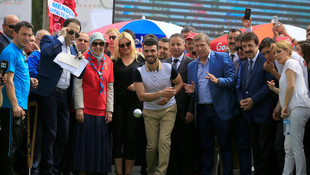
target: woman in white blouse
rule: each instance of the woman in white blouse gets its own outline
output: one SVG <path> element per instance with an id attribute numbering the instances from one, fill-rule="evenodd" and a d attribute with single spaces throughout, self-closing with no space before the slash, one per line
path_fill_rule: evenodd
<path id="1" fill-rule="evenodd" d="M 275 88 L 274 82 L 268 82 L 269 87 L 275 92 L 279 94 L 279 101 L 282 108 L 281 115 L 282 118 L 287 117 L 290 119 L 290 134 L 285 136 L 285 141 L 284 145 L 285 149 L 285 163 L 283 173 L 283 175 L 289 175 L 293 173 L 294 167 L 296 164 L 296 175 L 306 175 L 306 162 L 304 152 L 303 143 L 304 131 L 306 123 L 310 116 L 310 100 L 307 94 L 307 88 L 304 79 L 302 69 L 298 62 L 295 60 L 291 59 L 290 60 L 293 48 L 285 39 L 271 45 L 271 48 L 274 53 L 278 63 L 283 64 L 284 66 L 279 83 L 279 88 Z"/>

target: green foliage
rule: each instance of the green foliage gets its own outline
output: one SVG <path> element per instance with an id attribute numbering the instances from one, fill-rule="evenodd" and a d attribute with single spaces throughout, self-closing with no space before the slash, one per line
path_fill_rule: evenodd
<path id="1" fill-rule="evenodd" d="M 32 23 L 34 27 L 34 35 L 38 30 L 42 29 L 43 17 L 43 1 L 45 0 L 32 0 Z"/>

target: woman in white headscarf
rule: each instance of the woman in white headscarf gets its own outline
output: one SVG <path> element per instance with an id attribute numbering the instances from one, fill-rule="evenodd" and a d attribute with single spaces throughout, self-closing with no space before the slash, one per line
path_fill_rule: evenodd
<path id="1" fill-rule="evenodd" d="M 77 122 L 74 129 L 75 136 L 73 150 L 74 148 L 73 169 L 75 171 L 79 171 L 80 174 L 95 173 L 105 174 L 111 171 L 111 141 L 109 128 L 107 124 L 112 121 L 113 103 L 113 84 L 114 80 L 113 69 L 113 64 L 110 58 L 104 54 L 104 50 L 105 42 L 103 34 L 96 32 L 91 35 L 89 45 L 89 50 L 84 55 L 89 62 L 86 68 L 83 79 L 74 79 L 74 107 L 76 111 L 76 118 Z"/>

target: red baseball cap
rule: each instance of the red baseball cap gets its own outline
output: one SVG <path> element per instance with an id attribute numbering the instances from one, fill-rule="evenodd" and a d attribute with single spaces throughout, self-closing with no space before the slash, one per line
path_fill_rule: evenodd
<path id="1" fill-rule="evenodd" d="M 109 36 L 106 34 L 104 34 L 105 43 L 110 43 Z"/>
<path id="2" fill-rule="evenodd" d="M 198 33 L 189 33 L 189 34 L 186 38 L 185 40 L 191 39 L 195 38 L 193 37 Z"/>

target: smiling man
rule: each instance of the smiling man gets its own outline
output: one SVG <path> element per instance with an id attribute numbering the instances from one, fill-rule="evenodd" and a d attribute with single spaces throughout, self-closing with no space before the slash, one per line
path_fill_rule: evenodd
<path id="1" fill-rule="evenodd" d="M 183 86 L 183 82 L 181 77 L 174 66 L 169 63 L 162 63 L 158 58 L 158 43 L 156 39 L 152 38 L 148 38 L 143 41 L 143 51 L 146 62 L 143 66 L 136 68 L 133 73 L 134 86 L 138 97 L 143 102 L 143 113 L 147 142 L 146 152 L 147 170 L 147 174 L 165 175 L 166 173 L 169 161 L 171 140 L 171 133 L 174 125 L 177 109 L 176 101 L 174 96 L 178 93 Z M 172 83 L 176 85 L 172 88 Z"/>
<path id="2" fill-rule="evenodd" d="M 37 76 L 40 83 L 38 87 L 34 92 L 38 95 L 39 112 L 43 122 L 42 157 L 40 167 L 41 174 L 58 174 L 59 163 L 62 157 L 68 136 L 69 118 L 69 107 L 72 97 L 72 74 L 67 70 L 62 68 L 52 60 L 62 52 L 73 55 L 77 55 L 71 45 L 71 42 L 78 38 L 81 30 L 81 23 L 76 19 L 70 18 L 65 20 L 59 35 L 54 36 L 44 35 L 41 41 L 41 51 L 40 68 Z M 79 52 L 79 57 L 84 57 L 80 54 Z"/>
<path id="3" fill-rule="evenodd" d="M 16 24 L 14 28 L 13 36 L 14 36 L 13 40 L 3 51 L 0 56 L 0 61 L 7 60 L 9 66 L 7 72 L 7 81 L 3 90 L 3 95 L 4 99 L 2 108 L 0 108 L 0 126 L 1 130 L 0 135 L 0 163 L 1 161 L 0 167 L 1 173 L 6 174 L 14 174 L 18 171 L 25 170 L 26 167 L 21 167 L 24 165 L 16 162 L 21 161 L 27 162 L 20 155 L 18 151 L 26 145 L 21 145 L 22 141 L 21 137 L 12 139 L 11 135 L 13 131 L 23 130 L 22 125 L 18 125 L 15 123 L 23 123 L 23 119 L 26 114 L 25 110 L 27 110 L 28 101 L 28 97 L 30 89 L 30 79 L 28 67 L 26 60 L 25 55 L 22 54 L 23 50 L 29 41 L 33 31 L 33 26 L 29 22 L 23 21 Z M 37 80 L 33 78 L 33 82 L 34 88 L 37 84 Z M 18 134 L 23 134 L 23 132 L 18 132 Z M 14 121 L 14 124 L 11 122 Z"/>
<path id="4" fill-rule="evenodd" d="M 223 165 L 223 174 L 228 175 L 233 175 L 233 159 L 231 137 L 231 129 L 230 120 L 239 113 L 233 90 L 236 84 L 236 76 L 234 66 L 229 57 L 226 53 L 215 52 L 210 49 L 210 39 L 205 33 L 199 33 L 193 38 L 194 44 L 194 49 L 198 57 L 188 65 L 188 84 L 184 85 L 187 93 L 190 86 L 193 91 L 190 93 L 194 93 L 195 101 L 195 121 L 199 129 L 201 143 L 202 169 L 201 174 L 212 174 L 214 159 L 214 139 L 216 134 L 219 142 Z"/>
<path id="5" fill-rule="evenodd" d="M 240 103 L 240 107 L 242 110 L 242 116 L 246 119 L 250 126 L 250 137 L 253 154 L 254 162 L 255 174 L 260 175 L 271 175 L 274 163 L 272 162 L 274 137 L 275 136 L 274 132 L 275 124 L 272 117 L 273 110 L 277 101 L 277 96 L 268 88 L 267 81 L 276 80 L 271 74 L 264 70 L 264 65 L 266 58 L 258 51 L 259 46 L 258 45 L 259 41 L 257 35 L 252 32 L 244 34 L 241 40 L 242 47 L 247 59 L 241 66 L 240 79 L 240 86 L 237 91 L 238 100 Z"/>

